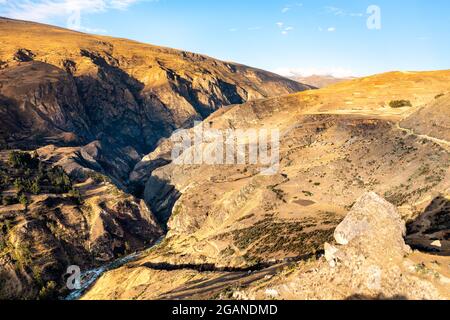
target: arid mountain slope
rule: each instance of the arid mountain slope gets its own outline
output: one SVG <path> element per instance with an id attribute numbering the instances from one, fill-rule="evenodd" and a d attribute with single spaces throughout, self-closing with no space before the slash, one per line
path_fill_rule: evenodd
<path id="1" fill-rule="evenodd" d="M 236 64 L 219 61 L 202 55 L 149 45 L 127 40 L 89 35 L 54 27 L 33 23 L 0 18 L 0 65 L 3 70 L 0 75 L 0 93 L 4 104 L 8 105 L 8 114 L 15 122 L 5 121 L 11 130 L 25 139 L 38 140 L 60 134 L 71 134 L 83 141 L 107 139 L 122 145 L 130 145 L 141 152 L 152 150 L 161 137 L 169 135 L 173 129 L 190 125 L 193 120 L 200 120 L 224 105 L 241 103 L 249 100 L 301 91 L 309 87 L 267 72 Z"/>
<path id="2" fill-rule="evenodd" d="M 345 78 L 337 78 L 330 75 L 312 75 L 310 76 L 303 77 L 301 76 L 291 77 L 292 79 L 301 83 L 307 84 L 317 88 L 322 88 L 338 83 L 351 80 L 355 79 L 353 77 Z"/>
<path id="3" fill-rule="evenodd" d="M 412 130 L 417 134 L 432 137 L 446 141 L 450 141 L 450 121 L 449 123 L 450 115 L 450 94 L 441 94 L 437 95 L 432 103 L 428 104 L 401 122 L 401 127 Z"/>
<path id="4" fill-rule="evenodd" d="M 0 298 L 55 298 L 65 286 L 64 273 L 69 265 L 78 265 L 84 270 L 152 245 L 164 232 L 154 215 L 144 201 L 124 192 L 135 189 L 127 183 L 129 175 L 142 156 L 155 148 L 162 137 L 168 137 L 176 128 L 192 126 L 194 120 L 202 120 L 221 107 L 267 97 L 305 90 L 310 87 L 268 72 L 191 53 L 134 42 L 129 40 L 95 36 L 35 23 L 0 18 L 0 274 Z M 27 153 L 11 153 L 19 148 Z"/>
<path id="5" fill-rule="evenodd" d="M 324 242 L 333 242 L 334 230 L 357 200 L 367 192 L 375 192 L 394 204 L 404 221 L 413 222 L 426 214 L 423 223 L 432 222 L 433 236 L 448 238 L 448 211 L 445 204 L 450 194 L 450 158 L 447 141 L 416 133 L 416 123 L 405 129 L 402 122 L 420 117 L 417 129 L 432 127 L 433 122 L 448 123 L 448 115 L 444 112 L 434 118 L 421 115 L 421 110 L 431 110 L 449 90 L 450 71 L 414 73 L 389 73 L 338 84 L 324 89 L 257 101 L 219 110 L 203 122 L 206 128 L 221 129 L 276 128 L 281 130 L 280 169 L 275 176 L 263 176 L 258 165 L 183 165 L 172 163 L 156 168 L 169 161 L 173 143 L 170 139 L 161 143 L 157 149 L 136 166 L 130 178 L 138 183 L 146 183 L 145 199 L 159 220 L 168 221 L 169 232 L 164 242 L 146 257 L 120 270 L 108 274 L 91 291 L 105 297 L 109 294 L 124 297 L 133 290 L 138 268 L 145 268 L 149 280 L 164 266 L 186 266 L 198 271 L 208 265 L 217 271 L 250 269 L 257 270 L 262 266 L 282 264 L 288 258 L 301 261 L 322 251 Z M 171 272 L 174 285 L 167 284 L 166 292 L 176 292 L 190 286 L 182 283 L 186 274 L 175 270 Z M 116 291 L 116 287 L 108 285 L 107 276 L 126 281 L 131 287 Z M 414 223 L 409 230 L 416 233 L 414 240 L 417 244 L 424 228 Z M 447 252 L 447 242 L 443 241 L 432 250 L 437 255 Z M 211 149 L 216 142 L 204 141 L 202 151 Z M 404 107 L 396 108 L 398 100 L 410 101 Z M 409 284 L 405 282 L 398 288 L 403 288 L 399 294 L 406 292 Z M 448 133 L 444 125 L 440 137 Z M 142 288 L 148 283 L 140 277 Z M 225 279 L 219 273 L 211 277 Z M 192 149 L 179 156 L 185 158 Z M 444 266 L 443 274 L 448 274 L 448 268 Z M 396 291 L 388 289 L 388 293 L 394 295 Z M 433 205 L 437 202 L 445 205 Z"/>

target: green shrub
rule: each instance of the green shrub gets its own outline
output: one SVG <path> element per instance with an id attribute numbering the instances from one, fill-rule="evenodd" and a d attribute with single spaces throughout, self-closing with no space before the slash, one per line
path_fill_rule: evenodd
<path id="1" fill-rule="evenodd" d="M 24 189 L 24 183 L 23 179 L 19 178 L 15 179 L 15 180 L 13 184 L 14 186 L 19 192 Z"/>
<path id="2" fill-rule="evenodd" d="M 46 285 L 42 287 L 39 293 L 39 300 L 48 300 L 56 298 L 57 291 L 56 289 L 57 285 L 56 282 L 52 281 L 46 283 Z"/>
<path id="3" fill-rule="evenodd" d="M 399 108 L 408 107 L 412 107 L 412 105 L 410 101 L 408 100 L 394 100 L 389 103 L 389 104 L 391 108 Z"/>
<path id="4" fill-rule="evenodd" d="M 80 206 L 83 202 L 82 198 L 81 193 L 78 189 L 74 188 L 72 188 L 69 192 L 69 196 L 75 200 Z"/>
<path id="5" fill-rule="evenodd" d="M 61 167 L 53 167 L 48 173 L 47 171 L 48 180 L 49 178 L 51 184 L 55 189 L 56 193 L 65 193 L 69 192 L 72 188 L 72 184 L 70 179 L 69 177 Z"/>
<path id="6" fill-rule="evenodd" d="M 1 234 L 0 237 L 0 253 L 4 251 L 7 247 L 7 244 L 5 240 Z"/>
<path id="7" fill-rule="evenodd" d="M 40 184 L 38 179 L 35 179 L 31 185 L 30 190 L 30 192 L 36 195 L 38 195 L 41 191 L 41 189 Z"/>
<path id="8" fill-rule="evenodd" d="M 28 209 L 29 202 L 28 198 L 25 194 L 21 194 L 19 197 L 19 203 L 23 205 L 26 208 L 24 209 Z"/>
<path id="9" fill-rule="evenodd" d="M 24 267 L 28 266 L 32 261 L 32 253 L 27 243 L 23 243 L 18 244 L 16 248 L 13 252 L 13 257 L 16 262 L 16 266 L 23 268 Z"/>
<path id="10" fill-rule="evenodd" d="M 104 183 L 111 182 L 111 180 L 109 178 L 102 174 L 97 172 L 88 172 L 87 175 L 87 177 L 92 179 L 96 183 Z"/>
<path id="11" fill-rule="evenodd" d="M 37 158 L 33 157 L 28 153 L 25 152 L 11 151 L 8 157 L 8 160 L 11 166 L 15 168 L 21 168 L 25 169 L 28 168 L 30 169 L 37 168 L 39 161 Z"/>
<path id="12" fill-rule="evenodd" d="M 3 187 L 3 186 L 8 184 L 10 180 L 10 179 L 7 173 L 2 171 L 0 171 L 0 186 Z"/>

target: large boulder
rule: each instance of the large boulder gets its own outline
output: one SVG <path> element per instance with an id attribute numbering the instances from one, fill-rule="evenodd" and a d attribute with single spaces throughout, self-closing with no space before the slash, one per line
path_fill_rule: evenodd
<path id="1" fill-rule="evenodd" d="M 363 195 L 355 204 L 344 220 L 338 226 L 335 231 L 334 235 L 336 242 L 340 245 L 358 246 L 358 250 L 363 254 L 376 258 L 388 257 L 391 259 L 395 257 L 401 258 L 410 250 L 406 245 L 404 239 L 406 231 L 405 223 L 401 218 L 395 206 L 383 199 L 375 193 L 371 192 Z"/>
<path id="2" fill-rule="evenodd" d="M 352 209 L 338 226 L 335 230 L 334 237 L 338 246 L 334 246 L 327 243 L 325 245 L 325 257 L 331 267 L 335 267 L 339 262 L 349 266 L 354 264 L 361 265 L 358 261 L 362 259 L 364 264 L 371 265 L 375 264 L 385 266 L 395 261 L 401 261 L 411 250 L 405 243 L 404 238 L 406 231 L 405 224 L 395 207 L 375 193 L 371 192 L 363 195 L 354 205 Z"/>

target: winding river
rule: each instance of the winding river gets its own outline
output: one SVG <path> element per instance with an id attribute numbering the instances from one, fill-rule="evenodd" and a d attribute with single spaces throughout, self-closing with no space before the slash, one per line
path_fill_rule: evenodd
<path id="1" fill-rule="evenodd" d="M 142 257 L 146 254 L 151 250 L 157 247 L 165 239 L 162 236 L 153 246 L 142 251 L 134 253 L 111 262 L 97 268 L 86 271 L 81 274 L 81 288 L 72 291 L 64 300 L 76 300 L 80 299 L 87 290 L 106 272 L 119 268 L 126 264 L 130 262 L 135 261 Z"/>

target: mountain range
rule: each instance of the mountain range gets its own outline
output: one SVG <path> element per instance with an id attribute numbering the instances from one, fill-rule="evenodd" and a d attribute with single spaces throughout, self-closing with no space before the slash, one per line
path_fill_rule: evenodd
<path id="1" fill-rule="evenodd" d="M 309 76 L 297 76 L 289 77 L 292 79 L 301 83 L 304 83 L 312 86 L 318 88 L 323 88 L 340 82 L 347 81 L 355 79 L 355 77 L 335 77 L 331 75 L 311 75 Z"/>

